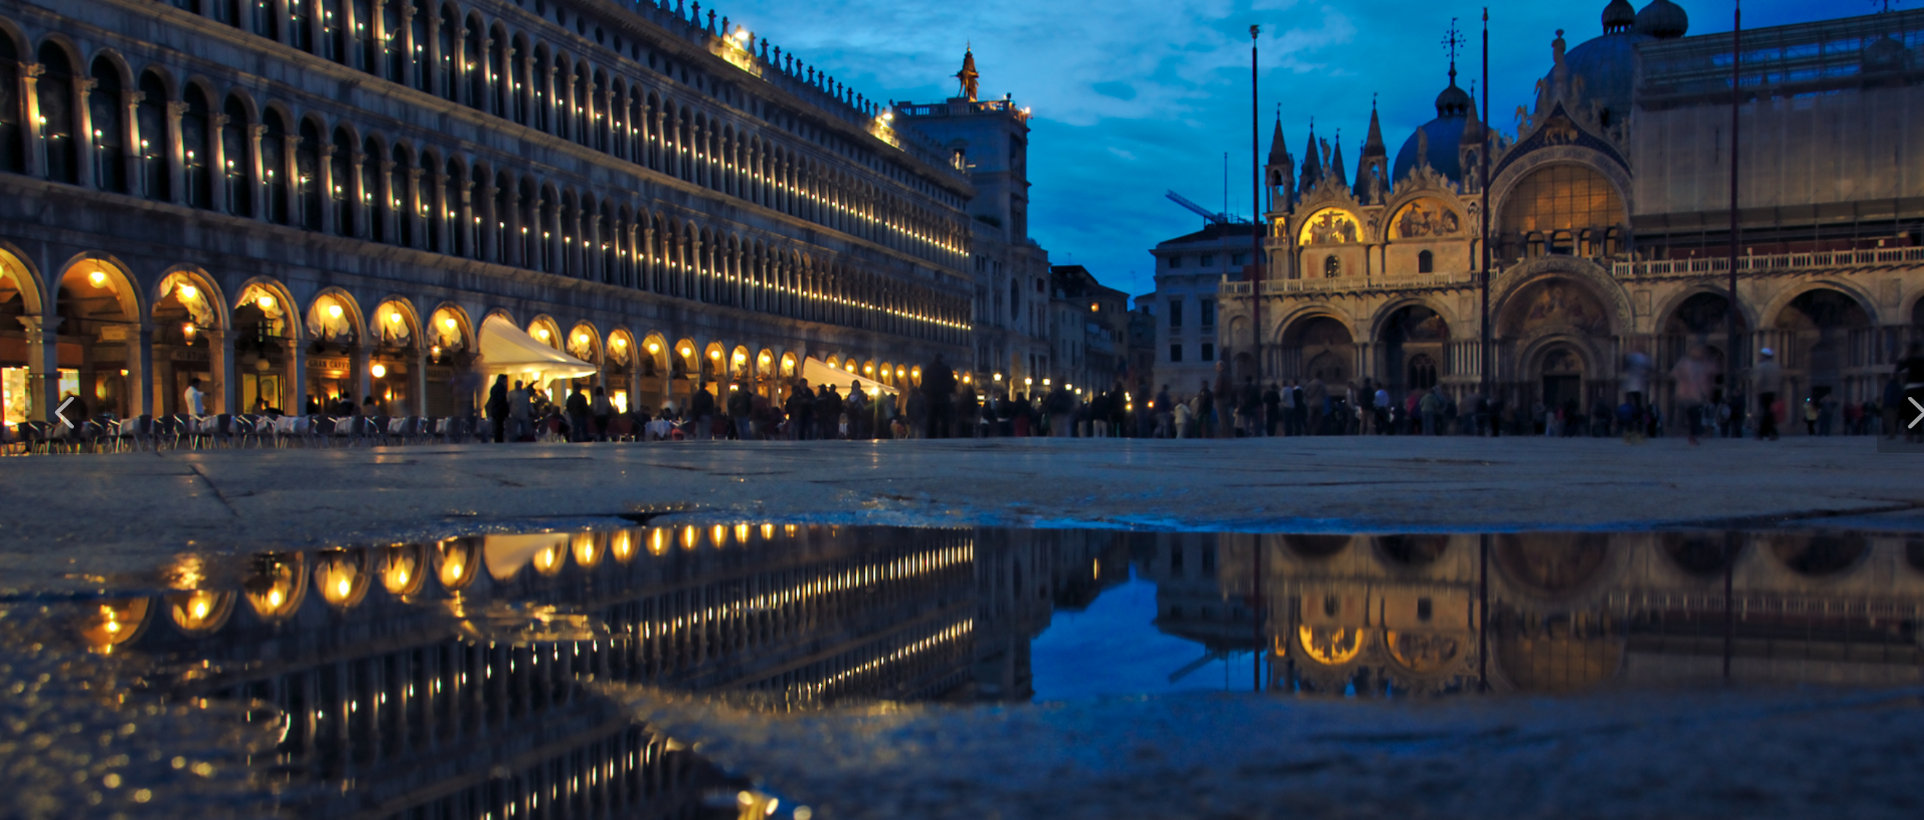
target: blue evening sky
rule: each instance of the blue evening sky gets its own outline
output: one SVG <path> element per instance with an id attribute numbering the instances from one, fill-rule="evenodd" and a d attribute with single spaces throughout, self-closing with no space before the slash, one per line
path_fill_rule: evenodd
<path id="1" fill-rule="evenodd" d="M 1434 117 L 1433 99 L 1447 83 L 1447 60 L 1441 43 L 1454 15 L 1468 44 L 1459 58 L 1459 84 L 1467 89 L 1480 72 L 1479 5 L 1378 0 L 1112 0 L 1102 3 L 1037 0 L 963 0 L 959 2 L 724 0 L 714 8 L 872 99 L 935 102 L 952 95 L 964 47 L 973 44 L 985 99 L 1009 95 L 1034 109 L 1030 150 L 1031 234 L 1050 252 L 1052 264 L 1084 264 L 1104 283 L 1137 296 L 1153 289 L 1150 250 L 1157 242 L 1198 229 L 1202 221 L 1162 197 L 1170 188 L 1215 210 L 1224 202 L 1223 155 L 1229 153 L 1229 208 L 1240 215 L 1250 212 L 1250 24 L 1261 24 L 1260 117 L 1264 153 L 1279 102 L 1288 143 L 1300 163 L 1311 117 L 1320 138 L 1340 137 L 1351 176 L 1366 132 L 1372 94 L 1377 93 L 1390 156 L 1417 126 Z M 1549 71 L 1553 33 L 1563 27 L 1569 47 L 1601 34 L 1600 14 L 1607 0 L 1561 3 L 1499 0 L 1490 4 L 1492 120 L 1505 133 L 1514 134 L 1516 108 L 1531 101 L 1535 80 Z M 1864 0 L 1755 0 L 1745 4 L 1745 29 L 1872 12 L 1880 5 Z M 1729 31 L 1731 2 L 1678 1 L 1691 17 L 1691 34 Z"/>

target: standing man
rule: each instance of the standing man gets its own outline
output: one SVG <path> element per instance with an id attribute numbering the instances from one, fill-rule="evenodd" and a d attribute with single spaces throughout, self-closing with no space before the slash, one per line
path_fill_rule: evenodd
<path id="1" fill-rule="evenodd" d="M 484 411 L 491 423 L 493 443 L 503 443 L 509 419 L 509 391 L 506 374 L 499 374 L 490 388 Z"/>
<path id="2" fill-rule="evenodd" d="M 200 387 L 201 382 L 198 377 L 190 378 L 183 394 L 182 411 L 195 418 L 205 416 L 204 394 Z"/>
<path id="3" fill-rule="evenodd" d="M 937 353 L 923 372 L 922 390 L 927 402 L 927 416 L 925 434 L 927 438 L 946 438 L 952 435 L 952 426 L 956 411 L 955 398 L 956 380 L 953 370 L 946 364 L 943 354 Z"/>
<path id="4" fill-rule="evenodd" d="M 717 407 L 714 396 L 710 391 L 708 381 L 702 380 L 690 398 L 687 416 L 695 426 L 695 439 L 700 440 L 709 440 L 713 438 L 713 422 Z"/>
<path id="5" fill-rule="evenodd" d="M 564 403 L 569 425 L 568 442 L 583 442 L 589 439 L 589 421 L 591 405 L 584 387 L 576 385 Z"/>
<path id="6" fill-rule="evenodd" d="M 519 442 L 529 432 L 527 428 L 532 420 L 533 406 L 529 392 L 521 380 L 516 380 L 512 390 L 507 394 L 512 425 L 511 440 Z"/>
<path id="7" fill-rule="evenodd" d="M 1782 389 L 1783 378 L 1781 369 L 1774 359 L 1774 351 L 1767 346 L 1759 350 L 1760 360 L 1752 372 L 1752 390 L 1758 396 L 1759 418 L 1757 436 L 1759 440 L 1778 440 L 1776 400 Z"/>

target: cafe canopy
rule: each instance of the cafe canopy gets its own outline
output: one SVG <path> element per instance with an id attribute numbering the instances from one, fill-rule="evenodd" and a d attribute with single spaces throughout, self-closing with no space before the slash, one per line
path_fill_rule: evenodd
<path id="1" fill-rule="evenodd" d="M 580 378 L 593 375 L 598 371 L 595 366 L 539 341 L 499 315 L 492 315 L 482 323 L 479 334 L 479 368 L 486 374 L 508 374 L 544 383 L 552 380 Z"/>

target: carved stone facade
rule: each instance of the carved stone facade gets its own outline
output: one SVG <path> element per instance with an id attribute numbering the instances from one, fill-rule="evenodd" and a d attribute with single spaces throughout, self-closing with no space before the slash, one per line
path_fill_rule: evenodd
<path id="1" fill-rule="evenodd" d="M 7 420 L 46 419 L 65 393 L 76 393 L 95 411 L 126 415 L 178 413 L 187 379 L 201 378 L 210 414 L 274 407 L 297 413 L 314 397 L 376 398 L 384 411 L 443 416 L 471 409 L 478 328 L 493 315 L 596 366 L 593 383 L 630 408 L 646 409 L 733 381 L 767 394 L 813 356 L 896 383 L 938 351 L 958 360 L 972 343 L 971 184 L 950 155 L 915 131 L 895 128 L 882 107 L 729 22 L 669 3 L 508 0 L 274 0 L 266 3 L 8 0 L 0 4 L 0 367 Z"/>
<path id="2" fill-rule="evenodd" d="M 1560 31 L 1533 109 L 1521 112 L 1515 140 L 1482 126 L 1470 96 L 1452 84 L 1437 98 L 1437 115 L 1403 144 L 1388 191 L 1346 185 L 1312 134 L 1300 173 L 1277 125 L 1266 173 L 1271 200 L 1260 369 L 1248 333 L 1224 332 L 1220 342 L 1237 370 L 1272 379 L 1385 385 L 1395 400 L 1438 383 L 1460 401 L 1478 393 L 1483 382 L 1481 153 L 1489 145 L 1491 384 L 1508 407 L 1614 408 L 1622 399 L 1622 364 L 1632 351 L 1647 352 L 1658 368 L 1652 396 L 1670 419 L 1682 420 L 1667 373 L 1689 347 L 1700 343 L 1725 360 L 1729 234 L 1730 34 L 1685 37 L 1683 10 L 1660 0 L 1632 20 L 1614 3 L 1604 16 L 1605 34 L 1566 52 Z M 1760 349 L 1770 347 L 1785 371 L 1787 399 L 1830 396 L 1845 404 L 1880 400 L 1891 366 L 1910 342 L 1924 341 L 1924 172 L 1924 14 L 1913 10 L 1753 31 L 1773 47 L 1744 57 L 1746 98 L 1740 110 L 1740 216 L 1743 233 L 1737 290 L 1740 344 L 1732 357 L 1740 393 Z M 1250 317 L 1250 283 L 1233 279 L 1221 285 L 1225 328 Z M 1356 179 L 1366 180 L 1384 152 L 1374 114 Z"/>

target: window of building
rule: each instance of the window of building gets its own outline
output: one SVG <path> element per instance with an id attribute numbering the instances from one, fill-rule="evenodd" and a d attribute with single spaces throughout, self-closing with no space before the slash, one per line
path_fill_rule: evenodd
<path id="1" fill-rule="evenodd" d="M 1182 255 L 1172 255 L 1168 257 L 1168 268 L 1173 269 L 1182 268 Z"/>
<path id="2" fill-rule="evenodd" d="M 1172 329 L 1176 329 L 1182 327 L 1183 321 L 1183 300 L 1179 298 L 1170 299 L 1169 320 L 1168 326 Z"/>
<path id="3" fill-rule="evenodd" d="M 1418 258 L 1418 273 L 1429 273 L 1433 272 L 1434 260 L 1432 251 L 1424 250 L 1419 253 Z"/>
<path id="4" fill-rule="evenodd" d="M 1200 302 L 1200 318 L 1202 327 L 1213 327 L 1216 323 L 1217 305 L 1213 299 L 1202 299 Z"/>
<path id="5" fill-rule="evenodd" d="M 1171 344 L 1169 348 L 1169 363 L 1182 363 L 1182 344 Z"/>
<path id="6" fill-rule="evenodd" d="M 1246 264 L 1247 254 L 1243 253 L 1237 253 L 1232 255 L 1232 266 L 1241 266 Z"/>
<path id="7" fill-rule="evenodd" d="M 1620 224 L 1625 216 L 1622 201 L 1612 183 L 1594 171 L 1572 163 L 1542 168 L 1523 178 L 1507 197 L 1499 222 L 1502 233 L 1513 236 L 1539 233 L 1550 234 L 1593 227 L 1604 228 Z M 1569 242 L 1562 245 L 1562 252 L 1570 252 Z M 1543 252 L 1532 246 L 1533 253 Z"/>
<path id="8" fill-rule="evenodd" d="M 1324 274 L 1326 278 L 1335 278 L 1341 275 L 1341 261 L 1334 255 L 1329 255 L 1324 261 Z"/>
<path id="9" fill-rule="evenodd" d="M 1205 362 L 1214 361 L 1214 347 L 1213 343 L 1202 343 L 1200 347 L 1200 360 Z"/>
<path id="10" fill-rule="evenodd" d="M 1215 568 L 1215 550 L 1213 546 L 1204 546 L 1201 551 L 1200 558 L 1200 562 L 1201 570 L 1205 572 L 1213 572 Z"/>
<path id="11" fill-rule="evenodd" d="M 1199 264 L 1204 267 L 1208 267 L 1214 265 L 1214 258 L 1213 254 L 1204 254 L 1200 256 Z"/>
<path id="12" fill-rule="evenodd" d="M 1178 545 L 1171 547 L 1170 554 L 1170 569 L 1172 576 L 1181 576 L 1184 566 L 1182 546 Z"/>

